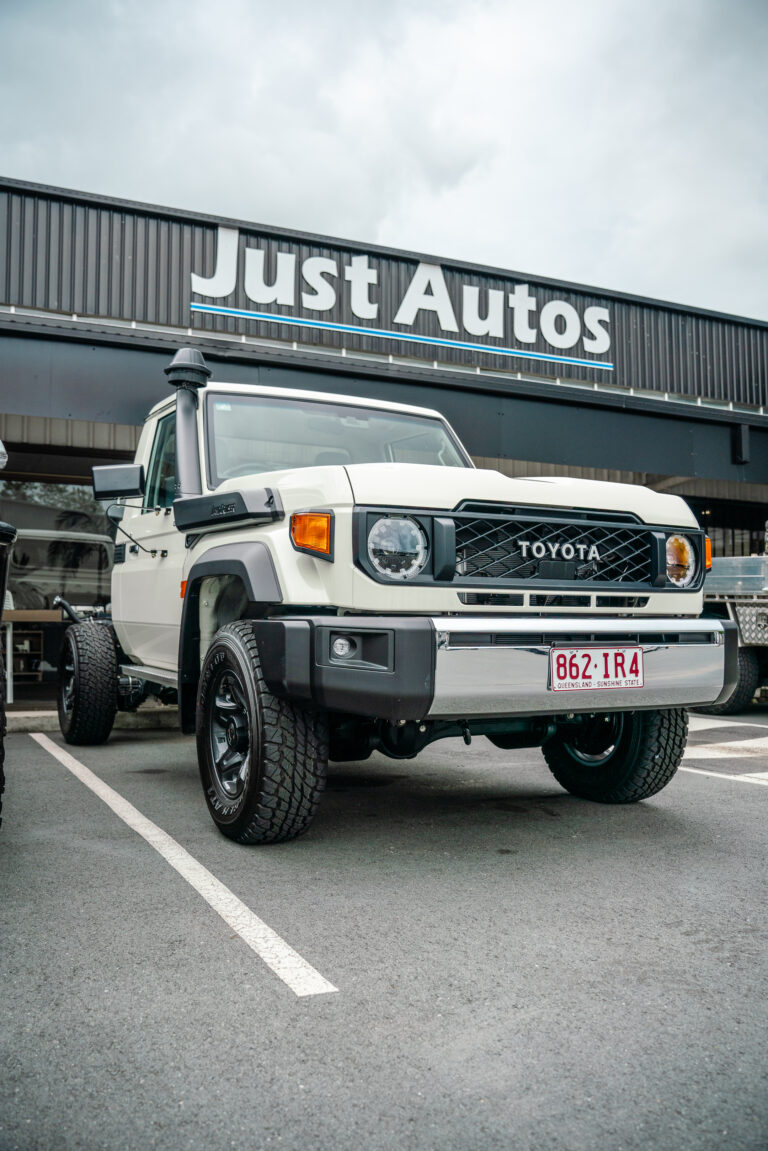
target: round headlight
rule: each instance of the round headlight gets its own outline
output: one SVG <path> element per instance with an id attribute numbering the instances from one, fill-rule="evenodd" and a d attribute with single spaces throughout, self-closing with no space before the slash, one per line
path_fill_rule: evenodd
<path id="1" fill-rule="evenodd" d="M 425 566 L 428 553 L 428 546 L 425 534 L 419 525 L 410 517 L 382 517 L 375 522 L 369 531 L 367 545 L 369 559 L 378 573 L 391 580 L 407 580 L 419 574 Z"/>
<path id="2" fill-rule="evenodd" d="M 667 575 L 669 580 L 678 587 L 688 587 L 696 575 L 696 555 L 691 541 L 683 535 L 672 535 L 667 538 L 666 545 L 666 553 Z"/>

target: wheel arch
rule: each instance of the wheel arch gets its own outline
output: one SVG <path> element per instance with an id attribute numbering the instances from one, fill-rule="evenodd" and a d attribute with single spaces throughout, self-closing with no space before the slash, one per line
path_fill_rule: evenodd
<path id="1" fill-rule="evenodd" d="M 270 607 L 283 603 L 283 597 L 272 556 L 264 541 L 250 541 L 212 547 L 194 562 L 188 572 L 184 593 L 179 642 L 179 705 L 180 725 L 183 732 L 190 734 L 195 731 L 195 704 L 201 664 L 201 637 L 203 633 L 201 609 L 201 592 L 207 581 L 216 580 L 217 604 L 213 610 L 214 617 L 223 594 L 239 585 L 244 593 L 233 614 L 216 621 L 217 626 L 242 618 L 260 618 Z"/>

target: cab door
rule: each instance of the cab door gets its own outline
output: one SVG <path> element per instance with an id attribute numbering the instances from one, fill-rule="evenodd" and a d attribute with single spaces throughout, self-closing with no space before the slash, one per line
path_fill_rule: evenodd
<path id="1" fill-rule="evenodd" d="M 127 655 L 137 664 L 174 671 L 177 667 L 182 602 L 180 590 L 185 549 L 185 534 L 175 529 L 172 509 L 176 468 L 176 439 L 175 410 L 157 420 L 146 476 L 145 491 L 141 507 L 127 505 L 121 525 L 127 534 L 120 537 L 126 546 L 124 563 L 115 567 L 113 575 L 113 615 L 118 636 Z"/>

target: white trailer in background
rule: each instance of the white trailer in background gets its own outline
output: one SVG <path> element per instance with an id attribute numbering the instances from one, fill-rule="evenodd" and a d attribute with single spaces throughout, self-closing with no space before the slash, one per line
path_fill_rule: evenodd
<path id="1" fill-rule="evenodd" d="M 758 688 L 768 683 L 768 555 L 759 556 L 714 558 L 704 587 L 704 615 L 735 621 L 738 629 L 738 682 L 728 700 L 698 710 L 716 714 L 734 714 L 745 709 L 751 702 Z"/>

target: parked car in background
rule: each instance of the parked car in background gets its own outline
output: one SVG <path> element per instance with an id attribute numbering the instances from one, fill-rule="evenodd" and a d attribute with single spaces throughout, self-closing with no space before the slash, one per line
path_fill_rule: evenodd
<path id="1" fill-rule="evenodd" d="M 30 529 L 20 529 L 11 555 L 8 584 L 15 610 L 47 610 L 52 608 L 55 596 L 60 594 L 74 605 L 86 607 L 105 607 L 110 600 L 110 579 L 114 545 L 109 536 L 83 532 Z"/>
<path id="2" fill-rule="evenodd" d="M 59 594 L 79 612 L 86 615 L 104 610 L 110 601 L 110 579 L 115 545 L 108 535 L 85 531 L 33 528 L 19 529 L 8 563 L 8 588 L 5 605 L 6 641 L 10 650 L 8 692 L 8 702 L 18 702 L 19 692 L 28 701 L 44 705 L 50 694 L 48 686 L 55 682 L 60 649 L 66 625 L 55 599 Z"/>

